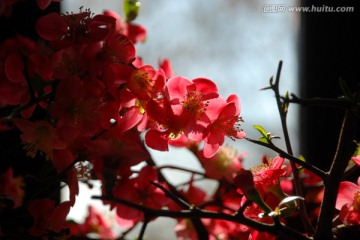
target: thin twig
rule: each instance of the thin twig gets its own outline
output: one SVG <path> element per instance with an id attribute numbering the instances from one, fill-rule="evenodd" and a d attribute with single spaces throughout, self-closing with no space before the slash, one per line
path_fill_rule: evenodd
<path id="1" fill-rule="evenodd" d="M 122 232 L 121 235 L 116 239 L 119 240 L 124 240 L 125 236 L 135 228 L 138 224 L 138 222 L 136 223 L 132 226 L 128 228 L 128 229 Z"/>
<path id="2" fill-rule="evenodd" d="M 197 171 L 193 170 L 180 167 L 171 165 L 164 165 L 162 166 L 158 166 L 157 169 L 160 170 L 167 169 L 171 169 L 178 170 L 190 173 L 199 175 L 204 176 L 206 175 L 202 172 Z"/>
<path id="3" fill-rule="evenodd" d="M 192 223 L 194 226 L 197 233 L 199 239 L 207 240 L 209 239 L 208 232 L 204 225 L 201 221 L 200 219 L 191 219 Z M 158 170 L 158 174 L 160 182 L 161 181 L 166 182 L 171 192 L 177 196 L 179 198 L 185 201 L 187 201 L 184 196 L 180 194 L 174 186 L 168 181 L 167 180 L 160 170 Z M 148 158 L 146 161 L 146 162 L 148 165 L 156 168 L 157 167 L 154 160 L 152 158 Z M 187 207 L 179 205 L 183 208 L 187 209 Z M 144 146 L 144 150 L 147 151 L 147 150 Z"/>
<path id="4" fill-rule="evenodd" d="M 338 189 L 349 160 L 356 149 L 357 145 L 354 141 L 359 123 L 359 109 L 352 109 L 346 110 L 340 133 L 337 147 L 335 155 L 331 166 L 329 171 L 329 175 L 328 179 L 324 183 L 324 195 L 318 220 L 317 228 L 314 239 L 332 239 L 332 224 L 334 213 L 335 205 L 337 197 Z"/>
<path id="5" fill-rule="evenodd" d="M 8 119 L 12 119 L 18 115 L 24 110 L 38 103 L 47 99 L 52 95 L 55 93 L 53 92 L 48 92 L 50 93 L 46 93 L 37 98 L 33 98 L 32 100 L 27 103 L 23 105 L 19 106 L 12 111 L 6 118 Z"/>
<path id="6" fill-rule="evenodd" d="M 326 107 L 333 108 L 344 109 L 348 108 L 352 106 L 352 102 L 349 101 L 345 99 L 339 98 L 340 99 L 320 98 L 314 98 L 306 99 L 297 97 L 295 94 L 291 94 L 291 98 L 287 99 L 283 97 L 281 97 L 283 101 L 285 101 L 289 103 L 294 103 L 299 104 L 305 106 L 313 106 Z"/>
<path id="7" fill-rule="evenodd" d="M 246 208 L 253 202 L 247 199 L 245 202 L 240 208 L 237 213 L 238 214 L 244 215 L 243 214 L 246 209 Z"/>
<path id="8" fill-rule="evenodd" d="M 140 233 L 138 237 L 138 240 L 143 240 L 143 236 L 144 236 L 147 225 L 151 218 L 152 217 L 149 217 L 147 213 L 144 213 L 144 221 L 140 231 Z"/>
<path id="9" fill-rule="evenodd" d="M 265 231 L 271 234 L 282 236 L 287 239 L 302 240 L 309 240 L 311 239 L 294 230 L 288 227 L 281 223 L 280 225 L 270 224 L 259 222 L 252 219 L 247 218 L 242 215 L 232 215 L 221 212 L 216 212 L 200 209 L 195 210 L 191 209 L 189 210 L 175 211 L 160 209 L 154 209 L 150 208 L 127 201 L 122 199 L 116 198 L 109 196 L 92 196 L 92 199 L 111 201 L 117 203 L 136 209 L 150 216 L 157 217 L 186 218 L 191 219 L 197 219 L 199 220 L 203 218 L 214 219 L 218 219 L 225 220 L 246 225 L 250 227 L 259 231 Z"/>
<path id="10" fill-rule="evenodd" d="M 175 185 L 174 185 L 176 188 L 181 187 L 187 185 L 188 185 L 192 182 L 195 182 L 205 180 L 209 180 L 209 178 L 204 177 L 201 177 L 197 178 L 193 178 L 193 179 L 182 182 Z"/>
<path id="11" fill-rule="evenodd" d="M 151 185 L 152 184 L 157 187 L 165 193 L 167 197 L 169 197 L 171 199 L 184 209 L 189 209 L 193 207 L 188 203 L 171 192 L 163 186 L 161 184 L 151 181 Z"/>
<path id="12" fill-rule="evenodd" d="M 324 180 L 328 177 L 327 173 L 324 171 L 316 167 L 289 154 L 283 150 L 271 143 L 265 143 L 261 141 L 249 138 L 247 138 L 245 139 L 253 143 L 263 146 L 272 150 L 278 153 L 282 157 L 294 162 L 302 167 L 307 169 L 320 177 Z"/>
<path id="13" fill-rule="evenodd" d="M 287 114 L 287 108 L 286 111 L 283 105 L 287 103 L 281 101 L 281 95 L 280 97 L 279 87 L 280 77 L 282 66 L 282 61 L 279 62 L 275 83 L 270 85 L 273 91 L 274 91 L 278 108 L 279 113 L 285 141 L 286 146 L 288 154 L 293 155 L 292 147 L 288 130 L 286 118 Z M 315 231 L 311 224 L 307 215 L 305 203 L 301 201 L 299 204 L 299 213 L 305 228 L 308 233 L 311 234 Z M 290 161 L 293 173 L 293 178 L 294 176 L 293 183 L 296 196 L 303 196 L 301 184 L 299 175 L 299 171 L 296 165 L 293 161 Z"/>

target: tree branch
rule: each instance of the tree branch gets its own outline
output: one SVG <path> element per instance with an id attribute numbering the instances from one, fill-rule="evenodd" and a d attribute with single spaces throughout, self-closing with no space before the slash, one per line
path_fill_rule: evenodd
<path id="1" fill-rule="evenodd" d="M 328 107 L 333 108 L 344 109 L 348 108 L 352 106 L 352 104 L 349 100 L 338 98 L 340 99 L 320 98 L 315 98 L 305 99 L 297 97 L 295 94 L 291 94 L 291 98 L 287 99 L 283 97 L 281 97 L 283 100 L 289 103 L 294 103 L 299 104 L 305 106 L 311 106 Z"/>
<path id="2" fill-rule="evenodd" d="M 281 100 L 279 89 L 280 76 L 282 67 L 282 61 L 280 61 L 278 67 L 275 82 L 274 84 L 270 83 L 272 90 L 274 91 L 280 117 L 282 127 L 287 151 L 291 156 L 293 153 L 288 130 L 286 118 L 287 114 L 287 103 Z M 313 234 L 314 230 L 311 224 L 307 215 L 305 203 L 302 200 L 299 204 L 299 211 L 301 219 L 306 230 L 309 234 Z M 290 162 L 292 169 L 294 179 L 293 180 L 294 189 L 297 196 L 303 196 L 301 184 L 300 182 L 299 171 L 297 167 L 293 161 Z"/>
<path id="3" fill-rule="evenodd" d="M 199 239 L 208 240 L 209 238 L 207 230 L 203 224 L 200 219 L 192 219 L 192 224 L 193 224 L 195 228 Z M 169 183 L 165 177 L 161 172 L 162 171 L 158 170 L 159 180 L 167 183 L 167 184 L 169 188 L 172 193 L 173 194 L 180 199 L 184 200 L 186 203 L 187 201 L 177 190 L 173 185 Z M 146 163 L 150 166 L 157 167 L 153 159 L 151 158 L 150 158 L 146 160 Z M 180 206 L 184 209 L 188 209 L 188 206 L 182 205 L 178 205 Z M 147 151 L 148 150 L 144 147 L 145 150 Z"/>
<path id="4" fill-rule="evenodd" d="M 202 175 L 200 176 L 205 176 L 205 174 L 201 172 L 193 170 L 180 167 L 171 165 L 164 165 L 162 166 L 158 166 L 157 169 L 160 170 L 167 169 L 171 169 L 178 170 L 186 172 L 193 174 Z"/>
<path id="5" fill-rule="evenodd" d="M 271 143 L 270 144 L 262 142 L 261 141 L 249 138 L 247 138 L 245 139 L 253 143 L 263 146 L 276 152 L 282 157 L 294 162 L 295 163 L 307 169 L 320 177 L 324 180 L 328 177 L 327 173 L 320 169 L 316 167 L 289 154 L 283 150 Z"/>
<path id="6" fill-rule="evenodd" d="M 159 210 L 146 207 L 142 205 L 138 205 L 134 203 L 118 198 L 114 198 L 110 196 L 92 196 L 92 199 L 94 199 L 110 201 L 125 205 L 125 206 L 133 208 L 155 217 L 185 218 L 192 219 L 197 219 L 199 220 L 203 218 L 214 219 L 220 219 L 246 225 L 261 232 L 268 232 L 268 233 L 285 237 L 286 239 L 301 240 L 309 240 L 311 239 L 294 230 L 288 227 L 281 223 L 279 224 L 269 224 L 260 222 L 247 218 L 242 214 L 235 214 L 231 215 L 226 213 L 209 211 L 201 209 L 194 209 L 178 211 L 172 211 L 163 209 Z"/>
<path id="7" fill-rule="evenodd" d="M 338 190 L 344 172 L 347 166 L 349 161 L 357 146 L 354 141 L 359 123 L 359 114 L 358 109 L 354 108 L 355 109 L 346 110 L 343 122 L 341 129 L 338 143 L 335 155 L 331 166 L 329 172 L 329 176 L 324 182 L 325 189 L 324 190 L 324 195 L 318 220 L 317 228 L 314 239 L 319 240 L 332 239 L 333 236 L 332 231 L 332 224 Z"/>

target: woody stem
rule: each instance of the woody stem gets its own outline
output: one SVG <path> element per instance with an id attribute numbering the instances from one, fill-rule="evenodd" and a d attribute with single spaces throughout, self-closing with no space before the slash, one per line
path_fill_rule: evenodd
<path id="1" fill-rule="evenodd" d="M 354 141 L 357 130 L 359 126 L 359 114 L 358 110 L 354 109 L 349 109 L 345 111 L 345 115 L 342 126 L 336 151 L 332 164 L 328 173 L 329 175 L 328 179 L 324 183 L 325 186 L 324 191 L 324 195 L 319 217 L 316 231 L 314 239 L 319 240 L 328 239 L 332 239 L 332 224 L 334 212 L 337 196 L 339 186 L 344 172 L 348 164 L 348 162 L 355 150 L 357 146 Z"/>
<path id="2" fill-rule="evenodd" d="M 279 89 L 279 84 L 282 65 L 282 61 L 280 61 L 278 67 L 275 83 L 270 85 L 273 91 L 274 91 L 280 117 L 284 136 L 287 151 L 291 156 L 293 153 L 289 135 L 286 118 L 287 114 L 287 110 L 283 106 L 284 103 L 281 100 Z M 309 234 L 313 234 L 314 230 L 311 224 L 307 215 L 305 203 L 301 200 L 299 203 L 299 208 L 300 216 L 306 230 Z M 299 171 L 296 165 L 293 161 L 290 161 L 293 173 L 293 178 L 294 176 L 293 183 L 296 196 L 303 196 L 299 175 Z"/>

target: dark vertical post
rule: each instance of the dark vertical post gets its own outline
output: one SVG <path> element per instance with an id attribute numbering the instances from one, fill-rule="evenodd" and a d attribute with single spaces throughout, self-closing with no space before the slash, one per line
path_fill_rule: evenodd
<path id="1" fill-rule="evenodd" d="M 342 95 L 339 85 L 339 78 L 343 79 L 354 91 L 359 84 L 360 80 L 360 5 L 358 1 L 337 1 L 327 0 L 313 1 L 301 0 L 302 6 L 311 8 L 313 12 L 303 12 L 301 19 L 301 39 L 302 45 L 300 49 L 300 76 L 302 97 L 310 98 L 314 97 L 335 98 Z M 339 109 L 329 108 L 310 107 L 302 110 L 302 140 L 303 152 L 308 161 L 325 170 L 328 170 L 334 155 L 342 119 L 345 112 Z M 347 7 L 353 7 L 353 11 L 347 12 L 328 12 L 331 10 L 336 11 L 339 7 L 343 9 Z"/>

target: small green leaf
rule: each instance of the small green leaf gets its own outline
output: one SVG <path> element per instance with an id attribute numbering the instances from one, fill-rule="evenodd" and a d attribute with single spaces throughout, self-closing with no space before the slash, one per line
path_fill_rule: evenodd
<path id="1" fill-rule="evenodd" d="M 258 139 L 260 140 L 258 141 L 265 143 L 267 143 L 268 145 L 269 141 L 267 138 L 263 137 L 262 137 Z"/>
<path id="2" fill-rule="evenodd" d="M 262 126 L 258 125 L 253 125 L 254 128 L 259 131 L 262 136 L 266 138 L 268 138 L 268 135 L 266 131 Z"/>
<path id="3" fill-rule="evenodd" d="M 262 136 L 262 137 L 259 138 L 259 142 L 260 141 L 264 143 L 268 143 L 267 144 L 271 143 L 271 139 L 273 138 L 272 134 L 269 132 L 268 134 L 266 131 L 262 126 L 258 125 L 253 125 L 254 128 L 259 131 Z"/>
<path id="4" fill-rule="evenodd" d="M 304 162 L 306 162 L 306 160 L 304 156 L 300 154 L 298 157 L 298 159 Z"/>
<path id="5" fill-rule="evenodd" d="M 289 93 L 290 92 L 286 91 L 283 102 L 283 112 L 286 113 L 288 112 L 289 104 Z"/>
<path id="6" fill-rule="evenodd" d="M 360 144 L 357 144 L 358 146 L 356 151 L 354 155 L 352 156 L 356 156 L 355 157 L 360 155 Z"/>
<path id="7" fill-rule="evenodd" d="M 137 16 L 141 6 L 141 3 L 137 0 L 124 0 L 124 4 L 123 5 L 126 22 L 130 22 L 134 20 Z"/>

